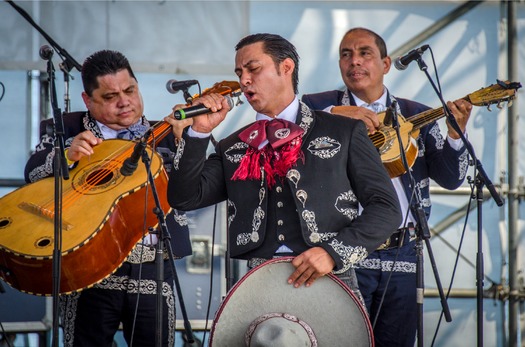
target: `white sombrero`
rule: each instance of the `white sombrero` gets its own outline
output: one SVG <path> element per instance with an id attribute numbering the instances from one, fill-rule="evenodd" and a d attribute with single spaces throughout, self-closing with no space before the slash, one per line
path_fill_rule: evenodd
<path id="1" fill-rule="evenodd" d="M 365 346 L 369 347 L 374 345 L 371 326 L 366 311 L 347 286 L 331 273 L 316 280 L 312 286 L 295 288 L 286 281 L 295 269 L 291 263 L 291 257 L 271 260 L 251 270 L 230 290 L 218 309 L 210 334 L 210 346 L 217 347 L 281 347 L 316 346 L 320 347 Z"/>

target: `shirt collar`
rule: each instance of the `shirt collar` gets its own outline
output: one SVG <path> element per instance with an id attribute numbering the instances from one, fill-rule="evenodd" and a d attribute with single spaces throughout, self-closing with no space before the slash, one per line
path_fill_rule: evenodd
<path id="1" fill-rule="evenodd" d="M 383 105 L 386 109 L 387 101 L 387 97 L 388 93 L 386 88 L 384 86 L 383 91 L 383 93 L 380 98 L 370 103 L 376 102 Z M 358 98 L 355 94 L 351 93 L 353 97 L 356 104 L 356 106 L 363 107 L 368 105 L 369 104 Z"/>
<path id="2" fill-rule="evenodd" d="M 105 140 L 106 139 L 112 139 L 117 137 L 117 135 L 118 131 L 110 128 L 97 120 L 96 122 Z"/>
<path id="3" fill-rule="evenodd" d="M 295 123 L 296 121 L 297 116 L 299 108 L 299 101 L 297 96 L 295 96 L 294 100 L 279 114 L 275 117 L 274 118 L 277 118 L 289 121 Z M 273 118 L 266 115 L 261 113 L 257 113 L 256 116 L 256 120 L 272 120 Z"/>

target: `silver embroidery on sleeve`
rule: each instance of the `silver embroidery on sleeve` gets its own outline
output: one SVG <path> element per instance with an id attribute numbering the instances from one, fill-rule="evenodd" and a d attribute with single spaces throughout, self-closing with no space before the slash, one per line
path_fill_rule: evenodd
<path id="1" fill-rule="evenodd" d="M 237 142 L 229 148 L 224 152 L 225 158 L 232 163 L 240 163 L 240 162 L 243 157 L 245 153 L 242 153 L 230 154 L 230 152 L 235 151 L 243 150 L 248 148 L 248 144 L 247 144 L 243 142 Z"/>
<path id="2" fill-rule="evenodd" d="M 335 207 L 337 211 L 341 213 L 347 217 L 351 220 L 353 220 L 357 217 L 358 213 L 358 202 L 356 197 L 352 190 L 341 193 L 337 198 L 335 203 Z"/>
<path id="3" fill-rule="evenodd" d="M 459 159 L 459 178 L 460 180 L 464 179 L 467 173 L 468 169 L 468 151 L 465 150 L 460 156 Z"/>
<path id="4" fill-rule="evenodd" d="M 333 157 L 339 152 L 341 148 L 341 144 L 336 140 L 332 139 L 329 137 L 323 136 L 325 137 L 320 137 L 311 141 L 308 146 L 308 151 L 312 154 L 317 156 L 322 159 L 328 159 Z"/>
<path id="5" fill-rule="evenodd" d="M 329 244 L 340 257 L 343 263 L 343 268 L 333 273 L 336 274 L 344 272 L 359 261 L 367 257 L 368 253 L 364 247 L 360 246 L 355 247 L 351 246 L 346 246 L 341 242 L 335 239 L 332 239 Z"/>
<path id="6" fill-rule="evenodd" d="M 175 209 L 173 211 L 173 215 L 175 222 L 176 222 L 181 226 L 187 226 L 188 224 L 188 219 L 186 214 L 184 213 L 179 213 L 179 211 Z"/>
<path id="7" fill-rule="evenodd" d="M 426 147 L 424 142 L 420 135 L 417 140 L 418 156 L 418 157 L 422 158 L 423 156 L 424 158 L 425 152 Z M 412 143 L 412 140 L 411 141 Z"/>
<path id="8" fill-rule="evenodd" d="M 55 149 L 53 147 L 51 151 L 48 155 L 47 154 L 44 164 L 40 165 L 29 172 L 28 177 L 32 183 L 43 178 L 50 176 L 53 172 L 53 165 Z M 36 146 L 35 152 L 39 152 L 46 149 L 45 145 L 49 146 L 53 146 L 54 142 L 54 138 L 46 134 L 41 138 L 41 142 Z"/>
<path id="9" fill-rule="evenodd" d="M 185 140 L 181 138 L 178 143 L 178 145 L 173 161 L 173 168 L 174 170 L 178 170 L 179 168 L 179 163 L 182 156 L 184 152 L 186 142 Z"/>
<path id="10" fill-rule="evenodd" d="M 30 172 L 29 172 L 28 176 L 31 182 L 34 182 L 43 178 L 47 177 L 52 174 L 53 170 L 53 166 L 55 149 L 53 148 L 49 154 L 46 157 L 44 164 L 37 167 Z"/>
<path id="11" fill-rule="evenodd" d="M 441 134 L 439 126 L 436 122 L 432 127 L 429 132 L 429 134 L 433 136 L 436 142 L 436 148 L 440 150 L 443 149 L 444 145 L 444 140 Z"/>

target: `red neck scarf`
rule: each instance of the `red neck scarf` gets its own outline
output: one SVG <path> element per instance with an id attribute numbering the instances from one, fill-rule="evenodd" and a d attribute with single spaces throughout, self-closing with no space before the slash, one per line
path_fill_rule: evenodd
<path id="1" fill-rule="evenodd" d="M 266 120 L 257 121 L 239 134 L 239 138 L 250 146 L 241 161 L 239 166 L 232 177 L 233 180 L 260 179 L 265 173 L 268 186 L 271 187 L 275 184 L 275 176 L 284 177 L 290 168 L 295 164 L 299 157 L 302 157 L 301 148 L 303 129 L 294 123 L 284 120 L 278 119 L 274 119 L 270 121 Z M 269 144 L 260 149 L 259 148 L 266 139 Z"/>

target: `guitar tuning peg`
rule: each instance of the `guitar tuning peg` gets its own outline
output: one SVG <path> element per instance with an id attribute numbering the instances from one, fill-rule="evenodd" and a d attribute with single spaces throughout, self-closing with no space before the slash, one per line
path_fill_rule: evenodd
<path id="1" fill-rule="evenodd" d="M 505 106 L 503 106 L 501 101 L 497 103 L 497 108 L 500 109 L 501 109 Z"/>

